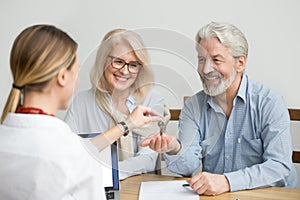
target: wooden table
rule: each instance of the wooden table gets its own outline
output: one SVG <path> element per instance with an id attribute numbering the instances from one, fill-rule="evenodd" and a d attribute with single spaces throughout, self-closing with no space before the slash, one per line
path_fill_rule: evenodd
<path id="1" fill-rule="evenodd" d="M 215 199 L 222 200 L 259 200 L 263 199 L 266 200 L 270 199 L 275 200 L 300 200 L 300 189 L 295 189 L 276 187 L 268 187 L 270 188 L 257 189 L 253 190 L 249 190 L 234 192 L 230 192 L 215 196 L 200 196 L 201 200 L 211 200 Z M 152 181 L 162 181 L 179 180 L 184 178 L 157 175 L 153 174 L 141 174 L 143 175 L 134 176 L 121 181 L 120 200 L 138 200 L 139 194 L 139 190 L 141 182 Z"/>

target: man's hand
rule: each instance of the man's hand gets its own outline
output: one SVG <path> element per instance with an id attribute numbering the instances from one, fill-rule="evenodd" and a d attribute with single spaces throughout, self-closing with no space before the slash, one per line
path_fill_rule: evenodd
<path id="1" fill-rule="evenodd" d="M 161 153 L 175 154 L 180 150 L 181 146 L 177 140 L 175 136 L 172 136 L 164 134 L 164 132 L 161 136 L 160 133 L 159 133 L 150 136 L 144 140 L 140 143 L 140 146 L 144 147 L 148 146 L 153 150 L 158 152 Z"/>
<path id="2" fill-rule="evenodd" d="M 230 186 L 228 181 L 225 175 L 215 174 L 204 172 L 203 172 L 196 175 L 191 178 L 187 179 L 187 181 L 193 190 L 197 192 L 198 194 L 211 195 L 217 195 L 226 192 L 230 191 Z"/>

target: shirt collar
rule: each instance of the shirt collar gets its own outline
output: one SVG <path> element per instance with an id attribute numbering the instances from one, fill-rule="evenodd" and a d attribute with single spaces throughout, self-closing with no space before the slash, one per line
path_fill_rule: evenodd
<path id="1" fill-rule="evenodd" d="M 57 118 L 52 116 L 37 114 L 30 114 L 12 113 L 8 113 L 8 114 L 3 123 L 3 124 L 7 126 L 11 126 L 21 128 L 28 128 L 32 127 L 48 129 L 51 128 L 64 127 L 69 129 L 68 125 L 60 119 Z"/>
<path id="2" fill-rule="evenodd" d="M 240 97 L 244 102 L 245 104 L 246 102 L 246 93 L 247 87 L 248 77 L 247 75 L 243 75 L 242 78 L 242 79 L 237 95 L 237 97 Z"/>
<path id="3" fill-rule="evenodd" d="M 131 93 L 127 99 L 128 103 L 132 104 L 131 105 L 135 104 L 135 102 L 134 98 L 132 94 Z"/>
<path id="4" fill-rule="evenodd" d="M 242 99 L 245 104 L 246 102 L 246 91 L 247 87 L 248 77 L 247 75 L 243 75 L 242 78 L 237 95 L 235 98 L 233 103 L 235 104 L 237 100 L 237 97 L 241 98 L 241 101 Z M 219 106 L 213 101 L 213 97 L 212 97 L 208 95 L 206 96 L 208 96 L 208 100 L 207 101 L 208 107 L 214 108 L 213 109 L 217 112 L 223 112 Z"/>
<path id="5" fill-rule="evenodd" d="M 130 112 L 134 109 L 135 106 L 136 108 L 136 102 L 135 102 L 133 94 L 131 93 L 128 97 L 126 101 L 126 106 L 129 108 Z M 106 94 L 110 102 L 112 103 L 112 98 L 110 94 L 108 93 Z"/>

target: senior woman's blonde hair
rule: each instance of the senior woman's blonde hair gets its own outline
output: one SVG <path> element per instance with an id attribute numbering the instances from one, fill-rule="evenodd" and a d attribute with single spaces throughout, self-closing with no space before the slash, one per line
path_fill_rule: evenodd
<path id="1" fill-rule="evenodd" d="M 26 98 L 26 91 L 32 91 L 41 92 L 44 87 L 49 83 L 52 78 L 56 76 L 60 69 L 65 68 L 70 70 L 76 60 L 77 44 L 68 34 L 57 28 L 51 25 L 34 25 L 27 28 L 20 33 L 15 40 L 10 55 L 10 65 L 13 78 L 13 86 L 11 90 L 1 117 L 1 123 L 3 122 L 9 112 L 16 112 L 17 107 L 21 104 L 21 94 Z"/>
<path id="2" fill-rule="evenodd" d="M 114 29 L 106 34 L 103 39 L 98 49 L 95 62 L 93 67 L 90 73 L 90 79 L 93 90 L 97 90 L 103 95 L 109 92 L 108 89 L 107 82 L 104 76 L 104 72 L 109 65 L 109 55 L 118 44 L 122 44 L 127 45 L 131 48 L 138 60 L 142 65 L 139 71 L 136 79 L 132 86 L 133 95 L 136 101 L 140 103 L 144 100 L 147 94 L 151 89 L 153 85 L 154 79 L 154 75 L 152 70 L 150 66 L 150 59 L 146 48 L 140 36 L 135 32 L 123 29 Z"/>

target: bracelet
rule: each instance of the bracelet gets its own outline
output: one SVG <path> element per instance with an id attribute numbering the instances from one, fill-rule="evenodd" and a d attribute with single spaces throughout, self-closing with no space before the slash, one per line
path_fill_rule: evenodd
<path id="1" fill-rule="evenodd" d="M 178 152 L 181 150 L 182 146 L 182 145 L 181 141 L 177 138 L 178 144 L 179 142 L 180 147 Z"/>
<path id="2" fill-rule="evenodd" d="M 123 136 L 127 136 L 129 133 L 129 129 L 127 125 L 124 121 L 120 121 L 122 122 L 118 122 L 117 125 L 121 125 L 123 129 L 122 131 L 124 132 Z"/>

